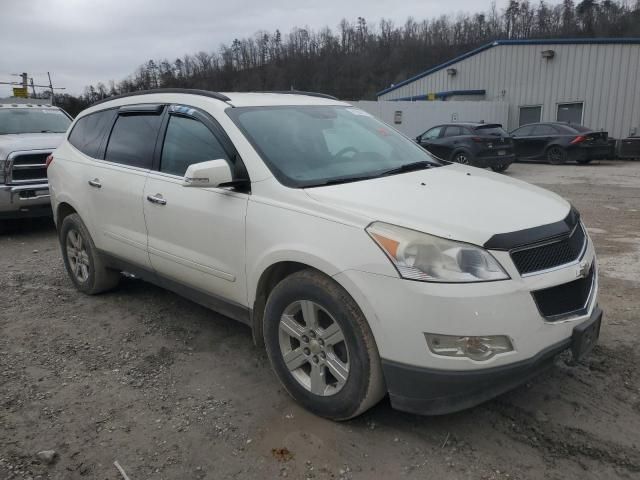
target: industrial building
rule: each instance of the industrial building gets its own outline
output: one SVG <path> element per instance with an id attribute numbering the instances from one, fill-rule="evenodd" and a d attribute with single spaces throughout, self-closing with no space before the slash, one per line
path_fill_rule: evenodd
<path id="1" fill-rule="evenodd" d="M 438 101 L 459 100 L 503 102 L 508 106 L 508 120 L 505 126 L 510 130 L 527 123 L 542 121 L 565 121 L 582 124 L 597 130 L 608 131 L 610 137 L 621 138 L 640 135 L 640 38 L 607 39 L 499 40 L 483 46 L 378 92 L 378 101 Z M 460 121 L 477 119 L 458 118 Z"/>

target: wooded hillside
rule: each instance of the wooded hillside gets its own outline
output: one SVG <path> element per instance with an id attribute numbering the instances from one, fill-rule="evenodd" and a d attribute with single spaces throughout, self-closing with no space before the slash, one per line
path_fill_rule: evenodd
<path id="1" fill-rule="evenodd" d="M 248 38 L 238 38 L 214 51 L 203 51 L 175 59 L 149 59 L 126 79 L 88 86 L 81 97 L 66 95 L 56 96 L 57 102 L 73 114 L 99 99 L 126 92 L 163 87 L 200 88 L 221 91 L 245 91 L 298 89 L 328 93 L 344 99 L 375 99 L 377 91 L 469 50 L 497 39 L 588 37 L 627 37 L 640 36 L 640 1 L 586 0 L 576 3 L 572 0 L 565 0 L 559 5 L 512 0 L 507 9 L 499 10 L 493 5 L 487 12 L 426 19 L 408 18 L 402 26 L 384 19 L 372 25 L 362 16 L 353 21 L 342 19 L 335 30 L 327 27 L 321 29 L 295 28 L 288 33 L 260 31 Z"/>

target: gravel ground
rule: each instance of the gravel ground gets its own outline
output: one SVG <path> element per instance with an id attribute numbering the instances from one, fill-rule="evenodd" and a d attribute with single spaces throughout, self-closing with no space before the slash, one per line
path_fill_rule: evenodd
<path id="1" fill-rule="evenodd" d="M 466 412 L 440 417 L 420 417 L 393 411 L 386 400 L 356 420 L 338 424 L 317 418 L 299 408 L 280 387 L 270 369 L 264 352 L 253 346 L 248 328 L 139 280 L 127 280 L 114 292 L 90 298 L 75 291 L 64 272 L 53 226 L 49 221 L 13 222 L 0 235 L 0 479 L 122 479 L 113 462 L 117 460 L 131 480 L 147 479 L 306 478 L 324 479 L 421 478 L 490 479 L 567 479 L 640 478 L 640 324 L 640 162 L 597 162 L 588 166 L 512 165 L 507 174 L 541 185 L 565 196 L 579 208 L 595 242 L 600 258 L 601 305 L 605 311 L 601 342 L 584 365 L 571 365 L 566 358 L 558 358 L 555 368 L 514 391 Z"/>

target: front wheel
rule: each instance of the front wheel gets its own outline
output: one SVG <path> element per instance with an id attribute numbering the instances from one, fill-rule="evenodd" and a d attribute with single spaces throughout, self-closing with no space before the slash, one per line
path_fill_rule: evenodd
<path id="1" fill-rule="evenodd" d="M 78 214 L 71 214 L 64 218 L 60 230 L 60 241 L 64 263 L 68 274 L 77 289 L 84 293 L 92 295 L 114 288 L 118 284 L 120 276 L 118 271 L 107 269 L 99 255 L 88 230 Z"/>
<path id="2" fill-rule="evenodd" d="M 557 165 L 565 163 L 567 159 L 567 152 L 562 148 L 558 146 L 551 146 L 547 151 L 547 159 L 550 164 Z"/>
<path id="3" fill-rule="evenodd" d="M 356 303 L 343 288 L 330 278 L 314 270 L 304 270 L 295 273 L 284 279 L 273 289 L 266 304 L 264 320 L 264 339 L 271 365 L 282 384 L 292 397 L 306 408 L 317 415 L 335 420 L 346 420 L 362 413 L 377 403 L 386 394 L 381 365 L 375 341 L 366 320 Z"/>

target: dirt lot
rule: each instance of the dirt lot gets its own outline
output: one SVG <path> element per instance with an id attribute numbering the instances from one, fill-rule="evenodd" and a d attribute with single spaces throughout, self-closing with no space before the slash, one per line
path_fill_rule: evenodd
<path id="1" fill-rule="evenodd" d="M 601 304 L 605 312 L 601 342 L 586 364 L 573 366 L 561 357 L 554 369 L 526 385 L 491 402 L 460 414 L 429 418 L 394 412 L 386 400 L 365 415 L 340 425 L 313 416 L 300 409 L 278 385 L 264 353 L 253 346 L 249 329 L 167 292 L 136 280 L 128 280 L 115 292 L 90 298 L 75 291 L 64 272 L 53 226 L 47 221 L 14 223 L 0 237 L 0 478 L 122 479 L 112 462 L 118 461 L 132 480 L 152 479 L 343 478 L 567 479 L 640 478 L 640 162 L 604 162 L 586 166 L 513 165 L 507 174 L 542 185 L 565 196 L 580 209 L 600 254 Z M 37 451 L 56 450 L 53 464 L 36 459 Z"/>

